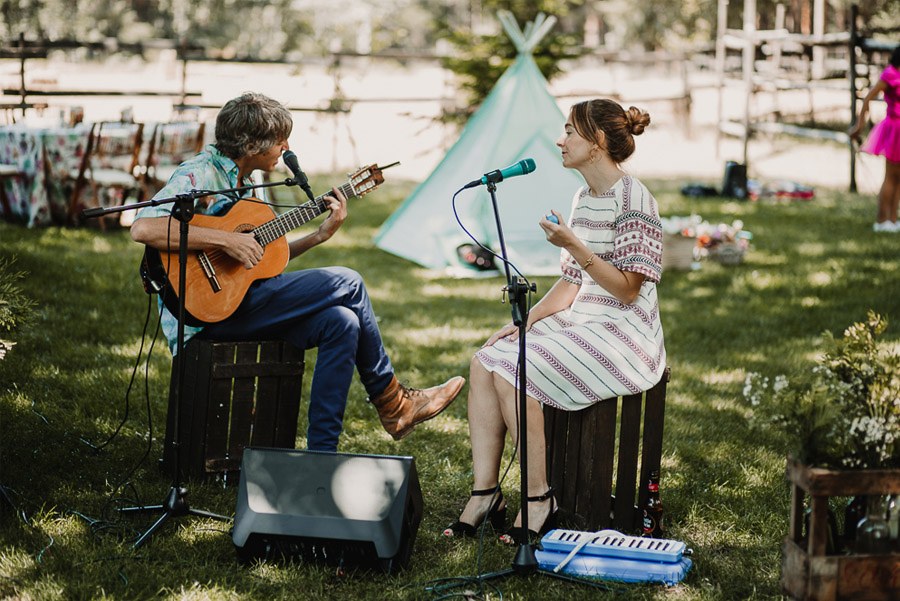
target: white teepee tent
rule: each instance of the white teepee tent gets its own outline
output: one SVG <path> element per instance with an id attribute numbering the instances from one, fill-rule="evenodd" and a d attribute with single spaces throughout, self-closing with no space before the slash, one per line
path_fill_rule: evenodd
<path id="1" fill-rule="evenodd" d="M 583 181 L 578 173 L 564 168 L 555 142 L 563 132 L 565 119 L 531 55 L 532 51 L 556 21 L 542 14 L 522 31 L 510 13 L 503 11 L 497 15 L 518 51 L 517 59 L 502 76 L 477 112 L 470 118 L 457 141 L 427 179 L 419 185 L 382 226 L 374 241 L 379 248 L 432 269 L 445 269 L 458 275 L 475 275 L 479 272 L 458 258 L 457 247 L 472 242 L 456 221 L 451 204 L 452 195 L 466 183 L 490 171 L 508 166 L 524 158 L 533 158 L 537 167 L 533 174 L 508 179 L 498 184 L 497 197 L 501 224 L 509 258 L 521 272 L 527 275 L 557 274 L 559 269 L 559 249 L 547 242 L 538 221 L 553 208 L 567 217 L 572 194 Z M 499 252 L 496 222 L 489 193 L 483 185 L 457 195 L 456 207 L 463 225 L 483 244 Z"/>

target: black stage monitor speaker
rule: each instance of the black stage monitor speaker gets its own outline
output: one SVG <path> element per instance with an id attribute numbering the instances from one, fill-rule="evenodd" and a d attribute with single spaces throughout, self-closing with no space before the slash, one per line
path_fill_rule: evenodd
<path id="1" fill-rule="evenodd" d="M 423 511 L 423 500 L 413 457 L 351 454 L 248 447 L 243 454 L 232 537 L 239 559 L 244 562 L 254 559 L 298 559 L 306 561 L 321 561 L 342 567 L 360 567 L 392 572 L 408 564 Z"/>

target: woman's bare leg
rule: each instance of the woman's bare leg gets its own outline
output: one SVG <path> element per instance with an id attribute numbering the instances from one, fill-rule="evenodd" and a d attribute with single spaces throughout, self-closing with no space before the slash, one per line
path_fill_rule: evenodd
<path id="1" fill-rule="evenodd" d="M 879 211 L 878 218 L 879 222 L 884 220 L 889 221 L 896 222 L 898 218 L 898 204 L 900 204 L 900 163 L 886 160 L 886 165 L 885 180 L 879 195 Z"/>
<path id="2" fill-rule="evenodd" d="M 546 449 L 542 406 L 535 398 L 526 397 L 527 425 L 528 497 L 542 496 L 549 488 L 546 469 Z M 501 377 L 494 374 L 494 387 L 497 392 L 501 409 L 506 425 L 516 445 L 518 445 L 519 429 L 517 417 L 519 401 L 516 389 Z M 529 529 L 536 531 L 540 529 L 552 510 L 551 499 L 529 503 Z M 521 512 L 517 517 L 514 525 L 521 526 Z"/>
<path id="3" fill-rule="evenodd" d="M 477 358 L 473 358 L 470 365 L 468 405 L 468 419 L 473 461 L 473 490 L 492 488 L 498 484 L 499 472 L 507 429 L 494 385 L 494 377 L 488 372 Z M 478 524 L 490 507 L 491 496 L 472 496 L 469 500 L 459 519 L 464 523 L 472 525 Z"/>

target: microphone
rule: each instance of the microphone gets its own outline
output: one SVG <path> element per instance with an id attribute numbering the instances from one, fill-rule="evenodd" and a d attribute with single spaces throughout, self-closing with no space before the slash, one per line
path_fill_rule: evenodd
<path id="1" fill-rule="evenodd" d="M 534 171 L 536 167 L 534 159 L 526 158 L 512 165 L 503 169 L 495 170 L 485 174 L 482 178 L 470 182 L 463 187 L 463 189 L 472 188 L 481 185 L 487 185 L 491 183 L 498 183 L 507 178 L 528 174 Z"/>
<path id="2" fill-rule="evenodd" d="M 288 150 L 283 153 L 282 158 L 285 165 L 291 172 L 294 177 L 292 183 L 301 187 L 305 192 L 310 200 L 314 200 L 314 195 L 308 183 L 308 179 L 306 175 L 302 170 L 299 165 L 298 159 L 296 155 L 293 151 Z"/>

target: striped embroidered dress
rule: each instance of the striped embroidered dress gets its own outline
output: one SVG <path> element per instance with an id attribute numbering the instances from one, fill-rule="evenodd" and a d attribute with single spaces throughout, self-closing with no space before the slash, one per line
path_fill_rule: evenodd
<path id="1" fill-rule="evenodd" d="M 626 175 L 598 198 L 590 195 L 587 187 L 581 187 L 574 197 L 569 226 L 599 258 L 610 262 L 619 269 L 643 274 L 645 278 L 638 299 L 631 305 L 622 303 L 587 276 L 567 250 L 561 252 L 562 279 L 579 286 L 579 291 L 570 308 L 534 323 L 526 335 L 527 394 L 543 403 L 566 410 L 579 410 L 604 399 L 649 389 L 659 381 L 665 368 L 666 358 L 656 287 L 661 275 L 662 231 L 656 201 L 645 186 L 634 177 Z M 475 354 L 487 369 L 498 374 L 515 386 L 519 342 L 501 339 L 492 346 L 481 349 Z"/>

